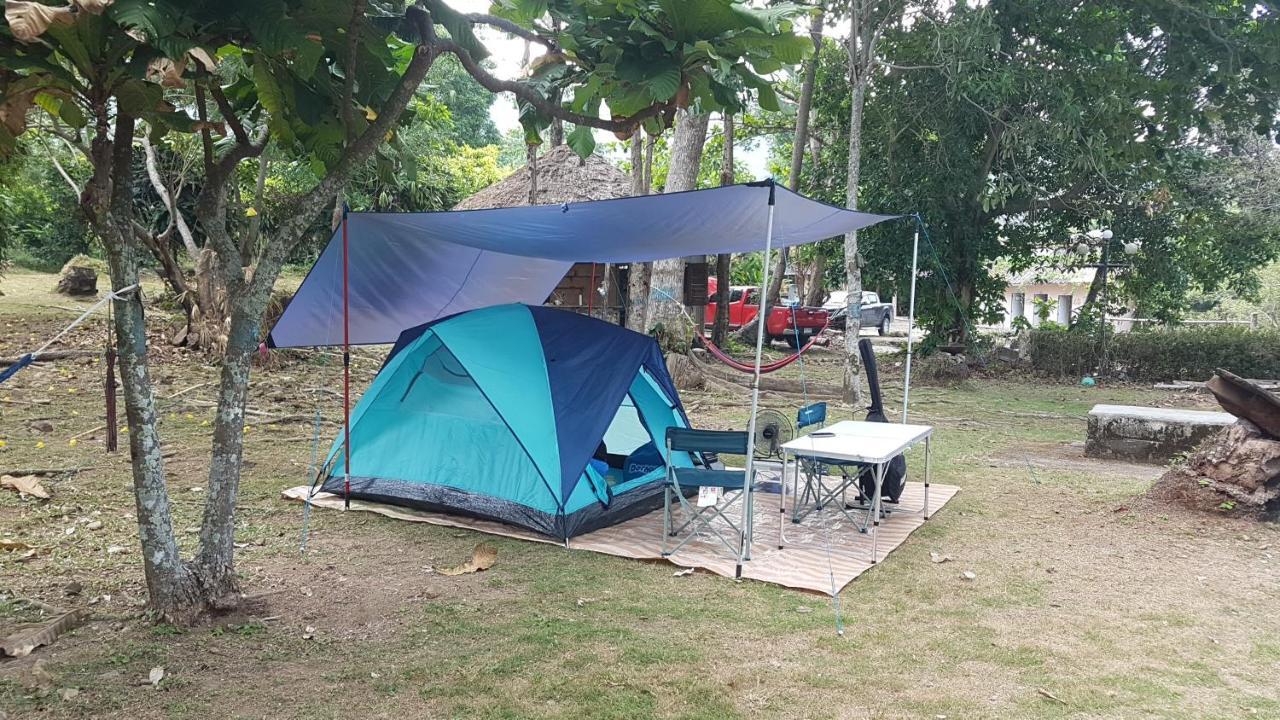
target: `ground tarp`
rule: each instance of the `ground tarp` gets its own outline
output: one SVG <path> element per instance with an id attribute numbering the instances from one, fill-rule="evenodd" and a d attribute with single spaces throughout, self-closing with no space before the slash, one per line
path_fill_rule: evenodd
<path id="1" fill-rule="evenodd" d="M 770 193 L 776 198 L 772 246 L 779 247 L 814 242 L 872 225 L 897 216 L 857 212 L 821 203 L 767 182 L 685 192 L 576 203 L 431 213 L 349 213 L 347 221 L 348 251 L 347 264 L 351 344 L 393 343 L 402 330 L 434 319 L 480 307 L 514 302 L 541 304 L 574 262 L 636 262 L 683 256 L 756 251 L 765 248 Z M 339 227 L 270 334 L 269 343 L 275 347 L 342 345 L 343 254 L 342 231 Z M 665 290 L 678 296 L 678 287 Z"/>
<path id="2" fill-rule="evenodd" d="M 871 567 L 871 538 L 840 513 L 829 511 L 812 513 L 797 525 L 778 512 L 778 495 L 757 494 L 752 559 L 743 565 L 742 577 L 787 587 L 828 594 L 838 591 Z M 564 543 L 567 547 L 634 559 L 661 560 L 662 514 L 660 510 L 573 538 Z M 560 544 L 552 538 L 504 524 L 372 502 L 351 501 L 351 510 L 371 512 L 401 520 L 472 529 L 480 532 L 538 542 Z M 908 482 L 897 511 L 889 515 L 879 527 L 878 556 L 881 561 L 927 521 L 918 511 L 923 507 L 924 489 L 920 483 Z M 726 577 L 734 577 L 736 561 L 715 538 L 707 535 L 692 540 L 667 560 L 680 567 L 698 568 Z M 930 486 L 929 505 L 931 514 L 938 512 L 960 491 L 956 486 L 935 483 Z M 319 493 L 311 499 L 315 507 L 342 510 L 343 498 L 330 493 Z M 305 501 L 309 488 L 301 486 L 285 490 L 282 495 L 288 500 Z M 785 548 L 778 548 L 778 520 L 785 522 Z"/>

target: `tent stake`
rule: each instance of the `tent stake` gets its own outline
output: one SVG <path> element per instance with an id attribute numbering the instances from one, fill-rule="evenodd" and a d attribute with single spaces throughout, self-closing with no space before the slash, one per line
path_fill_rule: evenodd
<path id="1" fill-rule="evenodd" d="M 350 504 L 350 362 L 349 319 L 349 266 L 348 221 L 349 208 L 344 203 L 342 219 L 343 294 L 342 298 L 343 320 L 343 408 L 344 422 L 343 426 L 344 442 L 343 452 L 344 464 L 344 510 L 349 510 Z"/>
<path id="2" fill-rule="evenodd" d="M 907 350 L 907 355 L 905 367 L 904 388 L 902 415 L 902 423 L 906 425 L 908 418 L 908 404 L 911 378 L 914 317 L 918 268 L 918 256 L 920 227 L 922 221 L 917 213 L 916 218 L 916 228 L 914 236 L 911 277 Z"/>
<path id="3" fill-rule="evenodd" d="M 748 426 L 748 441 L 746 463 L 746 475 L 744 483 L 743 523 L 742 527 L 743 539 L 739 563 L 739 576 L 741 563 L 751 559 L 751 529 L 753 519 L 750 515 L 753 511 L 752 495 L 753 491 L 756 420 L 759 399 L 761 372 L 761 361 L 764 338 L 767 332 L 766 319 L 763 314 L 766 306 L 765 300 L 769 284 L 769 274 L 775 207 L 775 184 L 771 178 L 768 182 L 769 193 L 766 238 L 763 259 L 763 273 L 760 297 L 758 301 L 757 333 L 753 372 L 752 393 Z"/>

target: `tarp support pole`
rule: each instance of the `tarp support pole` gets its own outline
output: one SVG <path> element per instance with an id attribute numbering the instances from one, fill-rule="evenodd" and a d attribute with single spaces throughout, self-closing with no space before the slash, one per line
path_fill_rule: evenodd
<path id="1" fill-rule="evenodd" d="M 742 524 L 742 545 L 734 577 L 741 578 L 742 562 L 750 560 L 751 529 L 752 523 L 753 504 L 755 433 L 760 389 L 762 352 L 764 339 L 767 333 L 767 318 L 763 315 L 766 305 L 765 301 L 770 279 L 769 275 L 775 207 L 775 183 L 769 179 L 768 216 L 766 230 L 766 239 L 763 258 L 763 273 L 757 321 L 756 344 L 753 373 L 752 394 L 747 432 L 748 438 Z"/>
<path id="2" fill-rule="evenodd" d="M 909 308 L 909 316 L 907 350 L 907 355 L 905 367 L 902 415 L 902 423 L 906 424 L 908 420 L 908 406 L 911 376 L 914 318 L 918 269 L 918 255 L 921 220 L 918 214 L 915 216 L 916 226 L 913 243 Z"/>
<path id="3" fill-rule="evenodd" d="M 344 509 L 349 509 L 350 501 L 350 345 L 349 322 L 349 263 L 348 220 L 349 208 L 344 204 L 341 222 L 343 269 L 343 290 L 342 297 L 343 331 L 343 424 L 344 494 Z"/>

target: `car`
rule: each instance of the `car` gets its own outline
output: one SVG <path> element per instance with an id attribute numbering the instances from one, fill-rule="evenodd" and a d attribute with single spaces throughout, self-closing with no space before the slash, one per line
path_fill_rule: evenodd
<path id="1" fill-rule="evenodd" d="M 880 336 L 889 334 L 894 315 L 893 304 L 881 302 L 877 292 L 863 291 L 861 297 L 861 328 L 875 328 Z M 822 307 L 830 313 L 831 327 L 838 329 L 846 329 L 848 291 L 833 291 Z"/>
<path id="2" fill-rule="evenodd" d="M 798 348 L 829 325 L 829 313 L 822 308 L 795 306 L 782 304 L 770 308 L 766 326 L 768 340 L 783 339 L 793 348 Z M 731 286 L 729 302 L 729 328 L 736 329 L 755 318 L 759 311 L 758 300 L 759 288 L 752 286 Z M 714 324 L 717 305 L 712 301 L 707 303 L 704 321 L 708 328 Z M 708 278 L 708 296 L 714 299 L 717 289 L 716 278 Z"/>

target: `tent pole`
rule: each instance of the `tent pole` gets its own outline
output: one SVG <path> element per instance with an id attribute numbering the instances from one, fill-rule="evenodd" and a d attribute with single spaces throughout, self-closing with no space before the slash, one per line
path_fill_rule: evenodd
<path id="1" fill-rule="evenodd" d="M 348 218 L 349 208 L 344 204 L 341 223 L 343 256 L 343 293 L 342 298 L 343 320 L 343 410 L 344 422 L 343 426 L 344 492 L 344 509 L 349 509 L 350 499 L 350 348 L 349 325 L 349 260 L 348 237 Z"/>
<path id="2" fill-rule="evenodd" d="M 905 370 L 902 416 L 902 423 L 906 425 L 908 418 L 908 404 L 910 387 L 912 358 L 914 319 L 918 266 L 918 255 L 921 219 L 917 213 L 916 218 L 916 229 L 914 234 L 909 307 L 909 317 L 907 351 Z"/>
<path id="3" fill-rule="evenodd" d="M 775 207 L 775 184 L 771 179 L 768 184 L 769 191 L 766 239 L 763 260 L 763 273 L 761 287 L 761 294 L 757 301 L 758 308 L 756 342 L 750 411 L 748 426 L 748 438 L 742 526 L 743 540 L 734 577 L 741 577 L 742 563 L 751 559 L 751 534 L 749 530 L 753 524 L 754 461 L 756 422 L 758 408 L 761 373 L 761 361 L 764 339 L 767 332 L 767 318 L 762 314 L 765 308 L 764 298 L 769 286 L 769 275 Z"/>

